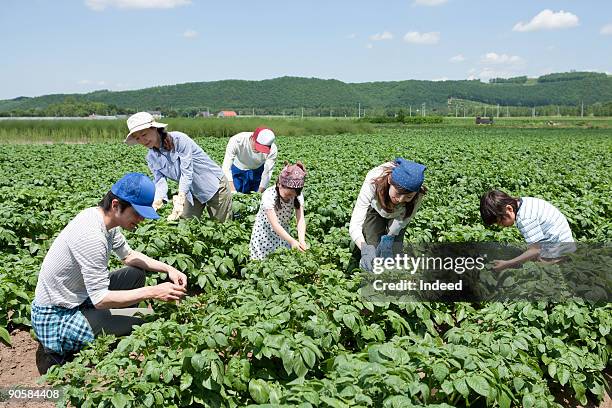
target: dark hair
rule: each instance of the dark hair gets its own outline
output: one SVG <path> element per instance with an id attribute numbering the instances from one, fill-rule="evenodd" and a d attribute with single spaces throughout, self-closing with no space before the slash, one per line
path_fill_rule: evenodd
<path id="1" fill-rule="evenodd" d="M 163 147 L 166 140 L 169 136 L 169 135 L 165 128 L 156 128 L 157 131 L 160 137 L 160 147 Z M 158 148 L 153 148 L 156 149 Z"/>
<path id="2" fill-rule="evenodd" d="M 391 200 L 389 193 L 390 186 L 392 185 L 398 192 L 398 194 L 403 195 L 408 194 L 413 192 L 400 186 L 389 177 L 395 166 L 394 165 L 386 167 L 381 175 L 373 180 L 373 183 L 375 187 L 375 195 L 382 208 L 387 212 L 392 212 L 395 206 Z M 404 203 L 405 209 L 404 218 L 411 216 L 415 210 L 415 206 L 419 198 L 427 193 L 427 189 L 425 186 L 421 186 L 415 197 L 411 201 Z"/>
<path id="3" fill-rule="evenodd" d="M 279 189 L 279 185 L 280 181 L 275 185 L 276 193 L 275 206 L 275 210 L 280 211 L 281 209 L 281 199 Z M 295 209 L 299 209 L 301 205 L 300 204 L 299 200 L 297 198 L 301 193 L 302 192 L 302 188 L 290 188 L 293 190 L 296 192 L 296 197 L 294 197 L 294 207 Z M 290 187 L 283 187 L 285 188 L 289 188 Z"/>
<path id="4" fill-rule="evenodd" d="M 499 190 L 492 190 L 482 195 L 480 199 L 480 212 L 483 222 L 487 225 L 491 225 L 495 223 L 506 214 L 506 206 L 510 205 L 516 214 L 519 204 L 519 199 L 511 196 L 504 192 Z"/>
<path id="5" fill-rule="evenodd" d="M 111 209 L 112 201 L 116 199 L 119 203 L 119 208 L 122 212 L 127 208 L 131 207 L 130 203 L 117 197 L 112 191 L 108 191 L 104 198 L 97 205 L 103 209 L 104 213 L 108 213 Z"/>

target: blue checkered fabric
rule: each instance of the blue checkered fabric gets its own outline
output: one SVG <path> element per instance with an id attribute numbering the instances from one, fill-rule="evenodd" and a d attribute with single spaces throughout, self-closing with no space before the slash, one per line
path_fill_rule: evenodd
<path id="1" fill-rule="evenodd" d="M 70 309 L 56 306 L 41 306 L 33 302 L 31 312 L 31 322 L 35 333 L 44 348 L 64 356 L 78 351 L 83 348 L 86 344 L 94 340 L 94 334 L 88 322 L 78 307 Z"/>

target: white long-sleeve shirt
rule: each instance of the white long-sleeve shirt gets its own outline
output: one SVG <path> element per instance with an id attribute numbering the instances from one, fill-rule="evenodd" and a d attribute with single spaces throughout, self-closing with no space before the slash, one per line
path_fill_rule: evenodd
<path id="1" fill-rule="evenodd" d="M 421 195 L 417 195 L 417 201 L 412 212 L 408 217 L 404 218 L 405 210 L 405 205 L 402 203 L 395 206 L 392 212 L 388 212 L 383 209 L 378 201 L 373 181 L 381 175 L 387 167 L 392 166 L 393 162 L 388 162 L 373 169 L 368 172 L 356 201 L 352 214 L 350 222 L 349 231 L 351 237 L 355 244 L 359 246 L 366 241 L 362 230 L 368 209 L 372 207 L 379 213 L 381 217 L 389 219 L 389 224 L 388 235 L 396 236 L 410 221 L 420 206 L 421 200 Z"/>
<path id="2" fill-rule="evenodd" d="M 264 167 L 259 188 L 262 190 L 266 188 L 270 180 L 272 170 L 275 164 L 277 153 L 277 148 L 275 142 L 271 146 L 270 153 L 266 154 L 254 151 L 251 145 L 250 138 L 254 132 L 241 132 L 231 137 L 227 145 L 222 168 L 225 175 L 228 180 L 232 180 L 232 175 L 231 168 L 232 164 L 242 170 L 250 170 L 259 168 L 264 163 Z"/>

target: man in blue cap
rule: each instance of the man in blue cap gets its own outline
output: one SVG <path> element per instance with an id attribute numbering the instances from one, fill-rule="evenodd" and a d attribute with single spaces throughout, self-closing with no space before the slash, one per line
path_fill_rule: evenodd
<path id="1" fill-rule="evenodd" d="M 146 218 L 151 219 L 160 218 L 152 207 L 155 191 L 154 183 L 145 175 L 138 173 L 128 173 L 115 183 L 98 205 L 81 211 L 61 232 L 55 239 L 43 261 L 39 275 L 32 307 L 32 327 L 45 350 L 59 362 L 81 349 L 97 335 L 103 332 L 120 336 L 130 333 L 133 326 L 142 322 L 135 313 L 151 313 L 149 309 L 136 307 L 140 301 L 151 299 L 166 301 L 177 301 L 185 295 L 187 280 L 185 275 L 171 266 L 131 249 L 120 229 L 132 230 Z M 167 273 L 171 281 L 153 286 L 145 286 L 145 270 Z M 108 267 L 109 255 L 112 250 L 126 267 L 109 273 Z"/>
<path id="2" fill-rule="evenodd" d="M 373 262 L 375 257 L 388 257 L 393 256 L 393 252 L 402 247 L 403 239 L 407 225 L 419 208 L 422 198 L 426 191 L 424 185 L 424 174 L 426 167 L 422 164 L 402 158 L 398 158 L 394 161 L 386 163 L 369 171 L 363 184 L 353 210 L 350 222 L 349 233 L 356 247 L 355 255 L 360 257 L 360 267 L 371 272 Z"/>

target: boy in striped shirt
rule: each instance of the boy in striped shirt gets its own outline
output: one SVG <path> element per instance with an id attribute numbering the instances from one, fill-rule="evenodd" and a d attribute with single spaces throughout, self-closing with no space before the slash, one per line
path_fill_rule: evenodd
<path id="1" fill-rule="evenodd" d="M 515 224 L 529 245 L 529 247 L 524 253 L 510 260 L 495 260 L 493 270 L 498 272 L 510 268 L 517 267 L 530 260 L 538 260 L 546 262 L 555 261 L 564 255 L 575 250 L 574 240 L 567 219 L 556 207 L 544 200 L 531 197 L 513 197 L 504 192 L 497 190 L 493 190 L 481 196 L 480 209 L 481 217 L 486 225 L 496 224 L 503 227 L 509 227 Z"/>

